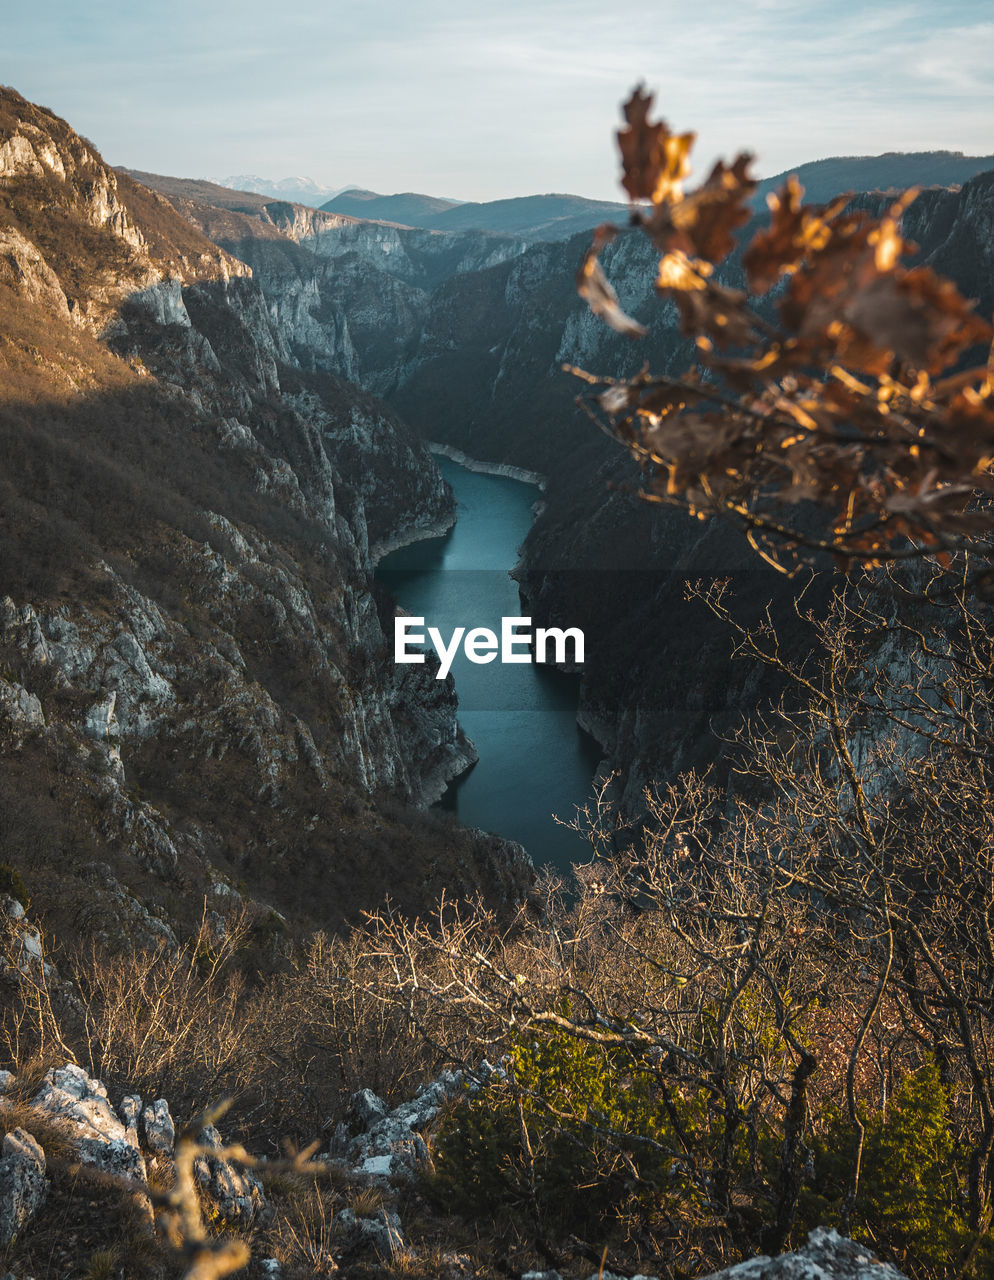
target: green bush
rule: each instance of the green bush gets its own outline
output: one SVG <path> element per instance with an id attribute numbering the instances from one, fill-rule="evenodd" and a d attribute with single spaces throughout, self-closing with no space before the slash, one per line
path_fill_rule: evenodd
<path id="1" fill-rule="evenodd" d="M 29 900 L 27 888 L 21 874 L 17 869 L 6 863 L 1 863 L 0 868 L 0 894 L 8 894 L 26 906 Z"/>
<path id="2" fill-rule="evenodd" d="M 568 1033 L 559 1031 L 516 1044 L 508 1058 L 508 1080 L 491 1084 L 461 1101 L 443 1121 L 436 1139 L 433 1188 L 439 1199 L 460 1214 L 496 1217 L 503 1211 L 533 1210 L 547 1229 L 569 1231 L 634 1219 L 648 1220 L 668 1201 L 679 1202 L 685 1210 L 695 1196 L 673 1154 L 680 1149 L 657 1079 L 625 1054 L 604 1051 Z M 522 1117 L 531 1151 L 530 1161 L 520 1132 Z"/>
<path id="3" fill-rule="evenodd" d="M 913 1277 L 939 1277 L 954 1273 L 974 1241 L 965 1217 L 966 1155 L 958 1148 L 950 1108 L 950 1092 L 941 1082 L 938 1067 L 931 1063 L 905 1079 L 893 1096 L 885 1114 L 879 1111 L 861 1116 L 866 1129 L 860 1183 L 852 1220 L 852 1234 L 893 1258 Z M 847 1117 L 835 1110 L 815 1144 L 815 1172 L 812 1185 L 802 1196 L 798 1216 L 804 1230 L 819 1224 L 837 1224 L 848 1181 L 857 1136 Z M 985 1239 L 974 1255 L 972 1275 L 994 1275 L 994 1251 Z"/>

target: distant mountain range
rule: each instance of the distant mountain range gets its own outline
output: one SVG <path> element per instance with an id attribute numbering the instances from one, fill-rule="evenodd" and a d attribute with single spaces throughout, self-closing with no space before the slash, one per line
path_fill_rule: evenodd
<path id="1" fill-rule="evenodd" d="M 409 192 L 387 195 L 351 187 L 320 205 L 323 210 L 351 216 L 434 230 L 476 230 L 510 235 L 530 241 L 562 240 L 605 221 L 627 222 L 628 206 L 620 202 L 597 201 L 570 194 L 546 194 L 478 203 L 457 201 Z M 911 186 L 946 187 L 961 185 L 975 175 L 994 168 L 994 156 L 967 156 L 958 152 L 936 151 L 828 158 L 814 161 L 760 181 L 755 200 L 763 204 L 766 194 L 779 188 L 790 173 L 797 175 L 810 201 L 824 202 L 846 191 L 901 191 Z"/>
<path id="2" fill-rule="evenodd" d="M 348 186 L 329 187 L 307 176 L 293 176 L 278 180 L 272 180 L 253 175 L 237 175 L 224 178 L 208 180 L 222 187 L 256 193 L 266 197 L 309 206 L 316 207 L 343 191 L 349 190 Z"/>
<path id="3" fill-rule="evenodd" d="M 617 202 L 596 201 L 572 194 L 546 194 L 483 202 L 457 202 L 416 193 L 403 193 L 387 196 L 364 190 L 348 190 L 323 204 L 322 210 L 363 218 L 393 222 L 408 226 L 441 231 L 474 230 L 509 235 L 530 241 L 564 240 L 580 231 L 588 230 L 604 221 L 627 220 L 627 205 Z"/>
<path id="4" fill-rule="evenodd" d="M 264 210 L 275 201 L 305 206 L 341 216 L 427 230 L 455 232 L 471 231 L 508 236 L 530 243 L 565 240 L 604 221 L 625 224 L 630 210 L 626 203 L 594 200 L 571 194 L 554 193 L 480 202 L 465 202 L 413 192 L 387 195 L 356 187 L 333 189 L 304 176 L 273 181 L 253 175 L 232 176 L 217 182 L 204 179 L 178 179 L 128 170 L 132 177 L 171 196 L 271 220 Z M 900 191 L 912 186 L 946 188 L 961 185 L 979 173 L 994 169 L 994 155 L 968 156 L 958 152 L 932 151 L 829 158 L 810 162 L 760 181 L 753 203 L 762 206 L 768 193 L 779 188 L 790 173 L 796 174 L 811 202 L 825 202 L 846 191 Z"/>
<path id="5" fill-rule="evenodd" d="M 759 184 L 756 200 L 764 199 L 766 194 L 779 188 L 790 174 L 796 174 L 805 191 L 806 199 L 813 202 L 825 202 L 844 192 L 901 191 L 913 186 L 930 187 L 949 187 L 961 185 L 980 173 L 994 169 L 994 155 L 966 156 L 959 152 L 932 151 L 928 152 L 891 152 L 876 156 L 833 157 L 807 163 L 762 180 Z"/>

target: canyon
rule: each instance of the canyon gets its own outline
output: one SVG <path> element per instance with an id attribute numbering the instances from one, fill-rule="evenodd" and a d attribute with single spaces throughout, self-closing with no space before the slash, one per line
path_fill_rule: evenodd
<path id="1" fill-rule="evenodd" d="M 671 370 L 688 357 L 672 311 L 653 295 L 654 249 L 624 229 L 603 253 L 623 307 L 646 326 L 638 344 L 605 329 L 575 294 L 575 272 L 590 237 L 396 225 L 205 183 L 113 169 L 65 122 L 8 89 L 0 90 L 0 1027 L 14 1071 L 0 1070 L 0 1231 L 22 1274 L 163 1274 L 231 1247 L 257 1274 L 697 1274 L 705 1260 L 748 1259 L 724 1275 L 897 1273 L 820 1227 L 796 1255 L 783 1253 L 795 1224 L 837 1220 L 830 1173 L 848 1139 L 838 1093 L 804 1093 L 822 1064 L 841 1080 L 853 1024 L 849 1084 L 894 958 L 891 950 L 874 996 L 873 898 L 756 892 L 751 877 L 804 857 L 821 810 L 765 840 L 765 793 L 746 796 L 754 825 L 735 828 L 727 748 L 741 720 L 779 693 L 757 666 L 734 661 L 735 634 L 687 586 L 727 579 L 736 616 L 776 626 L 782 644 L 808 654 L 827 589 L 816 581 L 799 608 L 795 583 L 757 567 L 741 538 L 638 498 L 639 471 L 575 404 L 582 385 L 569 371 Z M 598 742 L 609 795 L 608 856 L 570 882 L 540 877 L 516 841 L 467 828 L 435 804 L 476 759 L 448 666 L 463 639 L 468 667 L 492 673 L 502 641 L 512 669 L 580 687 L 577 720 Z M 513 500 L 525 530 L 501 625 L 468 632 L 458 618 L 438 654 L 398 662 L 396 635 L 427 630 L 427 609 L 399 621 L 378 567 L 450 530 L 460 513 L 436 456 L 542 486 Z M 900 1188 L 924 1168 L 935 1222 L 956 1225 L 946 1244 L 906 1213 L 928 1248 L 976 1250 L 964 1181 L 949 1195 L 952 1095 L 928 1049 L 979 1092 L 990 1084 L 972 1051 L 986 1030 L 984 948 L 953 933 L 949 956 L 978 958 L 977 979 L 958 1005 L 902 959 L 902 980 L 927 1008 L 910 1069 L 868 1129 L 867 1168 L 891 1169 L 887 1124 L 940 1133 L 933 1149 L 900 1147 Z M 925 191 L 906 213 L 922 261 L 993 307 L 994 172 Z M 713 772 L 701 825 L 623 845 L 620 817 L 637 828 L 647 790 L 689 769 Z M 597 1176 L 573 1177 L 547 1226 L 584 1193 L 620 1187 L 595 1230 L 598 1250 L 564 1229 L 553 1248 L 537 1196 L 610 1140 Z M 552 654 L 571 674 L 540 672 L 515 650 L 514 624 L 584 636 L 583 654 Z M 827 777 L 829 866 L 844 878 L 860 867 L 843 789 Z M 453 1228 L 453 1193 L 474 1188 L 511 1206 L 510 1244 L 472 1215 Z M 900 693 L 906 655 L 882 615 L 872 663 Z M 885 821 L 945 850 L 944 811 L 929 824 L 895 804 Z M 834 747 L 884 777 L 874 724 Z M 332 1187 L 294 1227 L 313 1153 Z M 269 1160 L 224 1144 L 219 1093 L 236 1098 L 235 1131 Z M 150 1206 L 188 1215 L 152 1245 Z M 945 676 L 956 663 L 925 643 L 920 674 Z M 453 1181 L 430 1183 L 428 1140 Z M 976 660 L 974 700 L 982 708 L 990 667 Z M 989 1158 L 989 1130 L 977 1133 L 971 1170 Z"/>
<path id="2" fill-rule="evenodd" d="M 546 480 L 540 513 L 526 541 L 516 576 L 537 622 L 546 625 L 578 624 L 590 637 L 591 651 L 582 673 L 579 719 L 604 747 L 603 773 L 617 773 L 621 803 L 635 814 L 645 785 L 692 768 L 724 767 L 725 739 L 744 716 L 779 692 L 775 681 L 733 660 L 731 638 L 686 591 L 689 582 L 730 576 L 744 622 L 757 621 L 769 606 L 792 645 L 809 646 L 812 635 L 794 614 L 792 590 L 781 576 L 759 564 L 741 536 L 729 528 L 638 502 L 639 474 L 625 455 L 598 433 L 576 402 L 583 387 L 563 366 L 626 377 L 648 362 L 656 373 L 673 371 L 692 354 L 678 330 L 675 311 L 654 298 L 654 248 L 639 232 L 623 229 L 601 258 L 623 308 L 648 330 L 637 343 L 608 329 L 575 294 L 574 276 L 591 234 L 581 233 L 557 242 L 528 243 L 510 236 L 433 231 L 345 219 L 341 214 L 269 203 L 262 209 L 221 211 L 178 190 L 175 180 L 146 175 L 202 231 L 249 266 L 302 363 L 355 381 L 381 397 L 435 449 Z M 980 170 L 988 160 L 935 153 L 819 162 L 804 169 L 822 199 L 853 181 L 959 181 L 959 186 L 926 188 L 904 216 L 905 232 L 919 246 L 917 260 L 948 276 L 988 314 L 994 309 L 994 173 Z M 734 253 L 723 269 L 722 281 L 734 288 L 742 283 L 740 254 Z M 855 199 L 878 213 L 889 197 L 872 193 Z M 741 233 L 745 242 L 758 225 L 760 214 Z M 820 587 L 808 599 L 818 608 Z"/>
<path id="3" fill-rule="evenodd" d="M 382 402 L 325 370 L 303 368 L 292 352 L 300 327 L 274 314 L 250 267 L 204 238 L 161 197 L 111 169 L 65 123 L 6 89 L 0 101 L 0 320 L 4 374 L 0 686 L 6 769 L 0 800 L 6 860 L 46 909 L 45 923 L 71 929 L 73 899 L 91 901 L 89 933 L 128 946 L 184 928 L 198 901 L 242 901 L 277 933 L 330 924 L 389 893 L 415 907 L 447 887 L 513 902 L 529 882 L 530 866 L 520 848 L 428 815 L 426 807 L 475 756 L 456 721 L 453 683 L 393 663 L 369 580 L 372 564 L 392 541 L 452 522 L 452 498 L 422 441 Z"/>

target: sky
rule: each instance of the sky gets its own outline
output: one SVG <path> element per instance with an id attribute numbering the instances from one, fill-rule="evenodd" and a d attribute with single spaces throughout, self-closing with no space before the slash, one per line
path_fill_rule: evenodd
<path id="1" fill-rule="evenodd" d="M 174 0 L 167 6 L 108 0 L 29 0 L 4 15 L 0 52 L 0 80 L 62 116 L 116 165 L 185 177 L 308 175 L 330 187 L 361 186 L 385 193 L 415 190 L 469 201 L 554 191 L 621 200 L 614 135 L 621 103 L 638 81 L 655 92 L 658 111 L 676 131 L 696 130 L 695 169 L 750 149 L 761 177 L 826 156 L 937 149 L 994 154 L 994 8 L 988 0 L 915 3 L 789 0 L 623 0 L 611 7 L 603 0 L 397 0 L 345 4 L 340 0 Z"/>

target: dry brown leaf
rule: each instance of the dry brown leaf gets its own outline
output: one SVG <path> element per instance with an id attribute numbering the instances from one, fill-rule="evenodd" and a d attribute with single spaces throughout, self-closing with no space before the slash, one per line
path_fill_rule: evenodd
<path id="1" fill-rule="evenodd" d="M 598 257 L 599 248 L 606 238 L 602 233 L 604 229 L 599 229 L 594 242 L 585 254 L 577 275 L 577 289 L 594 314 L 600 315 L 611 328 L 630 337 L 642 337 L 647 332 L 646 328 L 624 312 L 620 305 L 616 292 L 605 276 Z"/>
<path id="2" fill-rule="evenodd" d="M 633 201 L 649 199 L 656 205 L 664 201 L 677 202 L 682 198 L 682 182 L 690 174 L 689 153 L 696 136 L 693 132 L 680 135 L 672 134 L 663 120 L 650 124 L 648 117 L 655 95 L 644 93 L 639 85 L 623 108 L 627 127 L 619 131 L 617 137 L 622 156 L 623 170 L 622 184 Z"/>

